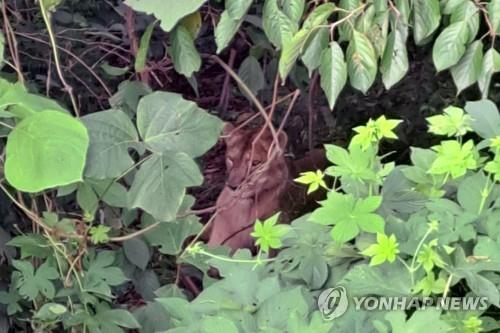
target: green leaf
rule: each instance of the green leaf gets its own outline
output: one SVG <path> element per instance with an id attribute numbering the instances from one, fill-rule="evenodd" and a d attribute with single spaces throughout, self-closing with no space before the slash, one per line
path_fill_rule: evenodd
<path id="1" fill-rule="evenodd" d="M 339 42 L 352 40 L 352 29 L 356 16 L 352 16 L 354 17 L 347 18 L 346 21 L 339 26 Z M 349 13 L 360 7 L 362 3 L 360 0 L 340 0 L 338 7 L 344 10 L 339 12 L 339 19 L 343 19 L 347 17 Z"/>
<path id="2" fill-rule="evenodd" d="M 110 297 L 112 296 L 110 286 L 116 286 L 120 285 L 128 280 L 121 269 L 114 264 L 115 260 L 115 253 L 111 251 L 101 251 L 96 256 L 92 255 L 85 258 L 84 265 L 86 272 L 83 276 L 82 283 L 84 288 L 87 292 L 91 292 Z"/>
<path id="3" fill-rule="evenodd" d="M 396 239 L 395 235 L 387 236 L 383 234 L 377 234 L 377 243 L 371 245 L 363 251 L 361 253 L 364 255 L 372 257 L 370 264 L 372 266 L 380 265 L 385 262 L 394 262 L 399 251 L 399 245 Z"/>
<path id="4" fill-rule="evenodd" d="M 346 83 L 347 79 L 347 67 L 344 58 L 344 54 L 338 43 L 332 42 L 329 47 L 322 52 L 319 71 L 321 79 L 320 84 L 328 100 L 330 108 L 333 109 L 339 95 Z"/>
<path id="5" fill-rule="evenodd" d="M 448 106 L 444 111 L 444 115 L 439 115 L 433 116 L 426 118 L 429 124 L 429 132 L 438 135 L 445 135 L 449 137 L 457 136 L 464 136 L 468 132 L 472 131 L 471 124 L 473 120 L 471 116 L 464 113 L 463 109 L 453 106 Z"/>
<path id="6" fill-rule="evenodd" d="M 408 33 L 408 27 L 401 21 L 397 21 L 395 26 L 389 35 L 386 48 L 382 57 L 380 68 L 382 75 L 382 80 L 386 89 L 389 89 L 401 80 L 406 74 L 409 68 L 406 44 Z"/>
<path id="7" fill-rule="evenodd" d="M 479 100 L 481 101 L 467 102 L 465 106 L 465 110 L 468 114 L 472 116 L 473 120 L 471 126 L 476 133 L 484 139 L 490 139 L 500 135 L 500 117 L 497 106 L 492 101 L 488 100 Z"/>
<path id="8" fill-rule="evenodd" d="M 142 270 L 146 268 L 151 258 L 151 254 L 148 245 L 140 238 L 136 237 L 123 242 L 123 250 L 126 257 L 130 262 Z"/>
<path id="9" fill-rule="evenodd" d="M 279 213 L 275 214 L 262 222 L 257 219 L 254 226 L 254 230 L 251 234 L 252 237 L 256 238 L 255 244 L 260 247 L 260 248 L 264 253 L 268 253 L 270 249 L 278 249 L 282 247 L 282 239 L 288 232 L 290 228 L 288 225 L 278 224 Z"/>
<path id="10" fill-rule="evenodd" d="M 44 262 L 36 271 L 31 263 L 27 261 L 20 261 L 14 260 L 12 264 L 21 274 L 15 286 L 19 289 L 19 293 L 33 302 L 40 293 L 51 300 L 55 295 L 55 287 L 51 281 L 60 277 L 57 270 L 49 265 L 48 261 Z"/>
<path id="11" fill-rule="evenodd" d="M 282 11 L 278 5 L 277 0 L 266 0 L 263 8 L 262 19 L 263 29 L 266 35 L 274 46 L 278 49 L 282 47 L 285 41 L 290 40 L 293 35 L 297 32 L 298 26 L 297 22 L 295 22 Z"/>
<path id="12" fill-rule="evenodd" d="M 252 92 L 255 95 L 261 90 L 265 87 L 265 77 L 263 71 L 259 62 L 254 56 L 250 55 L 242 62 L 238 71 L 238 75 L 240 78 L 247 86 Z"/>
<path id="13" fill-rule="evenodd" d="M 305 8 L 306 2 L 305 0 L 284 0 L 282 4 L 282 9 L 285 14 L 294 22 L 298 23 L 302 17 Z"/>
<path id="14" fill-rule="evenodd" d="M 295 311 L 290 314 L 288 321 L 287 332 L 292 333 L 327 333 L 331 330 L 333 323 L 332 321 L 324 321 L 319 311 L 313 312 L 311 316 L 310 323 L 307 317 L 304 317 Z"/>
<path id="15" fill-rule="evenodd" d="M 0 34 L 0 70 L 3 66 L 4 58 L 5 40 L 4 34 L 1 31 Z"/>
<path id="16" fill-rule="evenodd" d="M 433 48 L 433 61 L 438 72 L 449 68 L 457 64 L 465 53 L 468 36 L 467 24 L 463 21 L 461 21 L 452 24 L 442 31 L 440 35 L 437 38 Z"/>
<path id="17" fill-rule="evenodd" d="M 441 314 L 441 310 L 433 308 L 428 308 L 423 310 L 419 310 L 413 313 L 410 319 L 406 320 L 406 315 L 404 311 L 392 311 L 386 314 L 385 318 L 390 324 L 392 328 L 391 333 L 417 333 L 421 332 L 434 333 L 440 333 L 450 331 L 453 329 L 444 321 L 440 319 Z"/>
<path id="18" fill-rule="evenodd" d="M 187 77 L 191 77 L 194 72 L 198 71 L 201 65 L 201 58 L 194 44 L 193 36 L 187 28 L 182 25 L 177 25 L 171 34 L 171 46 L 169 49 L 169 53 L 172 58 L 175 70 L 179 73 Z"/>
<path id="19" fill-rule="evenodd" d="M 457 64 L 450 69 L 454 82 L 457 88 L 457 95 L 461 93 L 465 89 L 475 83 L 478 79 L 482 69 L 483 55 L 483 46 L 482 42 L 478 40 L 469 45 L 464 55 L 458 64 Z"/>
<path id="20" fill-rule="evenodd" d="M 493 28 L 497 35 L 500 34 L 500 0 L 491 0 L 488 5 L 487 10 L 488 8 L 488 15 L 491 22 Z"/>
<path id="21" fill-rule="evenodd" d="M 41 111 L 53 110 L 68 112 L 63 108 L 55 101 L 39 95 L 29 93 L 24 86 L 18 83 L 14 84 L 0 78 L 0 110 L 6 109 L 9 111 L 15 116 L 22 119 Z"/>
<path id="22" fill-rule="evenodd" d="M 227 47 L 237 32 L 246 14 L 252 3 L 252 0 L 226 0 L 225 6 L 226 10 L 222 13 L 218 24 L 215 29 L 215 35 L 217 47 L 217 53 L 219 53 Z"/>
<path id="23" fill-rule="evenodd" d="M 42 307 L 34 314 L 34 318 L 44 320 L 44 321 L 55 320 L 59 317 L 67 312 L 67 308 L 64 305 L 56 303 L 46 303 L 42 305 Z"/>
<path id="24" fill-rule="evenodd" d="M 150 0 L 146 1 L 142 0 L 126 0 L 125 3 L 134 9 L 134 10 L 144 12 L 148 14 L 153 14 L 157 19 L 161 20 L 161 26 L 163 30 L 170 32 L 180 19 L 198 10 L 206 0 L 185 0 L 181 1 L 175 0 Z"/>
<path id="25" fill-rule="evenodd" d="M 124 75 L 129 72 L 129 68 L 128 66 L 122 67 L 118 67 L 110 65 L 109 63 L 105 61 L 100 66 L 101 69 L 108 75 L 114 77 L 116 77 Z"/>
<path id="26" fill-rule="evenodd" d="M 483 60 L 482 68 L 478 79 L 478 83 L 480 90 L 482 93 L 482 98 L 485 99 L 488 97 L 491 80 L 494 73 L 500 72 L 500 54 L 494 48 L 490 48 L 485 54 Z"/>
<path id="27" fill-rule="evenodd" d="M 328 46 L 329 34 L 328 29 L 321 29 L 315 33 L 311 40 L 306 47 L 301 57 L 302 61 L 307 68 L 309 73 L 309 77 L 313 77 L 312 76 L 313 71 L 319 67 L 321 62 L 321 57 L 323 52 Z"/>
<path id="28" fill-rule="evenodd" d="M 78 120 L 65 113 L 47 110 L 32 115 L 20 122 L 8 136 L 6 151 L 5 174 L 10 184 L 19 190 L 32 193 L 59 186 L 67 185 L 82 180 L 89 140 L 88 134 L 84 125 Z"/>
<path id="29" fill-rule="evenodd" d="M 381 197 L 373 196 L 363 199 L 357 199 L 350 194 L 345 195 L 335 192 L 329 192 L 327 200 L 320 202 L 321 207 L 316 209 L 311 215 L 309 220 L 319 224 L 330 225 L 334 225 L 331 233 L 334 240 L 340 243 L 344 243 L 352 239 L 358 235 L 360 231 L 364 231 L 372 233 L 384 233 L 384 221 L 382 217 L 373 212 L 381 205 Z"/>
<path id="30" fill-rule="evenodd" d="M 477 153 L 475 150 L 474 144 L 472 140 L 467 141 L 466 143 L 462 145 L 458 142 L 453 140 L 443 141 L 440 144 L 431 148 L 438 153 L 437 157 L 434 161 L 428 173 L 436 175 L 446 174 L 450 174 L 453 179 L 463 176 L 469 170 L 474 170 L 479 166 Z"/>
<path id="31" fill-rule="evenodd" d="M 406 267 L 398 261 L 388 265 L 370 266 L 367 264 L 359 264 L 350 269 L 346 275 L 340 280 L 338 284 L 344 286 L 349 292 L 349 296 L 357 296 L 374 295 L 387 297 L 388 296 L 407 296 L 411 295 L 411 289 L 413 285 L 411 279 L 410 275 Z"/>
<path id="32" fill-rule="evenodd" d="M 308 188 L 307 194 L 309 194 L 315 191 L 321 187 L 325 188 L 323 189 L 328 189 L 328 188 L 324 180 L 324 173 L 320 170 L 315 171 L 317 172 L 310 171 L 301 173 L 299 177 L 294 180 L 295 182 L 307 185 L 309 185 Z"/>
<path id="33" fill-rule="evenodd" d="M 90 228 L 89 233 L 90 234 L 92 243 L 97 245 L 98 244 L 103 244 L 108 242 L 109 240 L 109 236 L 108 234 L 111 229 L 110 227 L 103 225 L 97 225 L 99 226 Z"/>
<path id="34" fill-rule="evenodd" d="M 217 142 L 219 134 L 222 129 L 223 123 L 216 117 L 209 114 L 192 102 L 183 99 L 181 95 L 167 92 L 156 92 L 142 98 L 139 104 L 137 114 L 137 126 L 146 146 L 151 150 L 158 153 L 169 152 L 184 152 L 192 157 L 197 157 L 203 154 Z"/>
<path id="35" fill-rule="evenodd" d="M 289 317 L 292 312 L 296 312 L 298 316 L 305 317 L 309 311 L 309 307 L 303 294 L 300 287 L 296 287 L 290 290 L 280 292 L 266 299 L 260 306 L 256 314 L 257 324 L 261 327 L 271 327 L 276 329 L 280 332 L 284 332 L 288 324 Z"/>
<path id="36" fill-rule="evenodd" d="M 154 29 L 156 25 L 157 21 L 155 21 L 149 24 L 141 38 L 139 48 L 136 56 L 135 65 L 135 71 L 138 73 L 142 72 L 145 68 L 146 64 L 147 56 L 149 49 L 150 42 Z"/>
<path id="37" fill-rule="evenodd" d="M 228 333 L 239 333 L 237 326 L 233 322 L 233 321 L 225 317 L 221 316 L 214 317 L 212 316 L 206 316 L 201 322 L 201 326 L 200 333 L 211 333 L 215 332 Z"/>
<path id="38" fill-rule="evenodd" d="M 165 155 L 155 154 L 145 162 L 137 172 L 129 194 L 130 207 L 135 208 L 140 208 L 144 210 L 160 221 L 174 221 L 185 196 L 186 187 L 201 185 L 203 178 L 197 165 L 189 156 L 184 153 L 170 153 Z"/>
<path id="39" fill-rule="evenodd" d="M 426 43 L 428 39 L 436 30 L 439 26 L 441 17 L 439 0 L 413 0 L 413 10 L 414 34 L 414 38 L 417 45 L 422 45 Z"/>
<path id="40" fill-rule="evenodd" d="M 332 3 L 326 3 L 317 7 L 309 14 L 302 27 L 299 31 L 288 38 L 283 38 L 283 42 L 282 44 L 283 48 L 279 62 L 279 72 L 282 79 L 284 81 L 295 64 L 296 61 L 302 53 L 309 38 L 313 32 L 319 25 L 323 24 L 334 11 L 337 7 Z"/>
<path id="41" fill-rule="evenodd" d="M 159 251 L 164 254 L 173 255 L 178 255 L 181 253 L 184 242 L 188 237 L 196 234 L 201 231 L 202 226 L 196 217 L 191 216 L 168 223 L 162 223 L 154 229 L 145 234 L 146 239 L 152 246 L 160 246 Z M 150 218 L 143 218 L 142 227 L 143 228 L 155 222 Z"/>
<path id="42" fill-rule="evenodd" d="M 101 179 L 114 178 L 119 176 L 134 164 L 133 159 L 129 156 L 128 149 L 134 147 L 139 141 L 137 131 L 130 119 L 125 113 L 119 110 L 108 110 L 87 115 L 81 118 L 88 130 L 90 139 L 90 143 L 85 171 L 85 176 L 90 178 Z"/>
<path id="43" fill-rule="evenodd" d="M 353 31 L 353 37 L 349 44 L 347 51 L 347 63 L 350 82 L 351 86 L 365 94 L 374 82 L 377 72 L 377 60 L 374 48 L 368 38 L 363 34 L 357 31 Z"/>
<path id="44" fill-rule="evenodd" d="M 450 18 L 450 24 L 461 22 L 465 22 L 467 25 L 468 33 L 467 44 L 473 42 L 477 35 L 479 29 L 480 19 L 480 12 L 479 8 L 475 5 L 473 1 L 469 0 L 460 5 L 453 12 Z"/>

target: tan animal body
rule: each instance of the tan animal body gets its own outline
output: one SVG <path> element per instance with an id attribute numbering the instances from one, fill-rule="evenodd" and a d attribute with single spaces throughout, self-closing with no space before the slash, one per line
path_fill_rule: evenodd
<path id="1" fill-rule="evenodd" d="M 284 154 L 287 138 L 283 132 L 278 134 L 280 150 L 275 147 L 272 136 L 269 130 L 258 130 L 235 129 L 233 125 L 227 124 L 224 129 L 226 148 L 226 157 L 227 179 L 226 184 L 218 198 L 216 215 L 212 223 L 208 241 L 208 245 L 226 245 L 234 251 L 239 248 L 253 248 L 253 240 L 250 234 L 253 229 L 253 225 L 256 219 L 265 219 L 280 210 L 281 198 L 288 184 L 289 176 L 289 170 Z"/>

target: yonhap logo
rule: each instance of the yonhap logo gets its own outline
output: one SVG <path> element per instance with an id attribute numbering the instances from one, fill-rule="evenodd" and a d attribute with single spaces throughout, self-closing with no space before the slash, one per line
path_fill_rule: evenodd
<path id="1" fill-rule="evenodd" d="M 339 317 L 345 313 L 347 309 L 348 305 L 348 301 L 347 292 L 345 288 L 341 286 L 337 286 L 337 287 L 324 290 L 319 296 L 318 301 L 318 306 L 325 320 L 332 320 Z"/>

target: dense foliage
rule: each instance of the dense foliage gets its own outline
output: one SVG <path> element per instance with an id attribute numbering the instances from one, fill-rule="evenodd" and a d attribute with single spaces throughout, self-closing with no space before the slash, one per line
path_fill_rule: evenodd
<path id="1" fill-rule="evenodd" d="M 229 0 L 223 1 L 131 0 L 105 2 L 126 21 L 119 30 L 128 37 L 127 56 L 115 54 L 124 48 L 114 30 L 88 24 L 84 15 L 101 11 L 103 4 L 94 1 L 40 0 L 26 11 L 20 10 L 20 1 L 2 1 L 3 32 L 0 36 L 0 119 L 2 139 L 2 221 L 0 225 L 0 331 L 25 332 L 197 332 L 252 333 L 345 332 L 496 332 L 500 330 L 500 226 L 500 118 L 494 76 L 500 69 L 497 37 L 500 33 L 500 0 L 365 0 L 316 1 L 294 0 Z M 226 248 L 208 248 L 199 239 L 205 228 L 194 207 L 196 199 L 189 190 L 204 184 L 201 159 L 218 142 L 226 115 L 202 107 L 182 94 L 181 81 L 198 97 L 205 88 L 197 75 L 208 61 L 220 64 L 237 83 L 239 99 L 266 113 L 259 100 L 267 100 L 274 109 L 280 85 L 311 95 L 317 75 L 329 109 L 335 109 L 347 85 L 365 95 L 379 79 L 387 90 L 397 85 L 409 71 L 413 54 L 427 49 L 437 72 L 449 71 L 457 96 L 466 91 L 482 99 L 448 106 L 425 120 L 435 145 L 428 147 L 413 147 L 406 162 L 383 147 L 399 138 L 402 120 L 383 115 L 346 131 L 352 138 L 347 146 L 324 141 L 329 168 L 303 173 L 296 181 L 309 187 L 308 193 L 326 191 L 326 198 L 313 210 L 286 225 L 277 223 L 279 214 L 255 223 L 252 235 L 259 250 L 255 257 L 245 248 L 231 255 Z M 324 320 L 316 302 L 320 291 L 342 285 L 351 296 L 411 296 L 436 298 L 443 296 L 486 296 L 488 309 L 471 311 L 446 311 L 433 307 L 415 311 L 370 311 L 350 309 L 334 321 Z M 40 78 L 37 71 L 20 61 L 24 45 L 39 40 L 50 50 L 48 76 Z M 83 51 L 80 59 L 61 39 L 66 30 L 87 32 L 92 43 L 113 48 L 102 57 Z M 67 80 L 73 64 L 61 60 L 69 54 L 98 82 L 98 89 L 76 75 Z M 228 48 L 238 51 L 238 42 L 246 46 L 237 71 L 215 55 L 225 56 Z M 166 66 L 178 87 L 166 92 L 155 73 Z M 83 86 L 96 100 L 88 106 L 80 100 L 84 93 L 74 90 L 73 84 Z M 113 63 L 102 60 L 113 54 Z M 80 42 L 71 36 L 65 42 Z M 276 123 L 283 120 L 277 111 Z M 86 57 L 96 62 L 89 66 Z"/>

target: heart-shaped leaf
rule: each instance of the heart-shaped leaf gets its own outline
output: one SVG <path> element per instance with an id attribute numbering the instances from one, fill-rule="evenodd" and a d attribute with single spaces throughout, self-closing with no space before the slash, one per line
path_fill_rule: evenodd
<path id="1" fill-rule="evenodd" d="M 59 186 L 67 185 L 82 180 L 89 140 L 86 128 L 80 121 L 65 113 L 57 111 L 47 110 L 32 115 L 21 121 L 13 130 L 8 137 L 6 151 L 5 174 L 9 183 L 19 190 L 32 193 Z"/>

